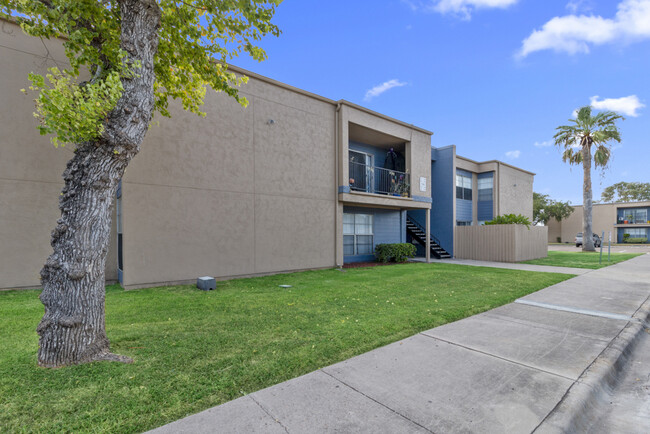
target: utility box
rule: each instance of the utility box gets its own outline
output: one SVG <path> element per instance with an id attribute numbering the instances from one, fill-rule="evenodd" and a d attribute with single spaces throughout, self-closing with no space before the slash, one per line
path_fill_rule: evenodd
<path id="1" fill-rule="evenodd" d="M 216 279 L 212 277 L 208 276 L 203 276 L 205 277 L 199 277 L 197 280 L 197 287 L 201 290 L 207 291 L 216 289 Z"/>

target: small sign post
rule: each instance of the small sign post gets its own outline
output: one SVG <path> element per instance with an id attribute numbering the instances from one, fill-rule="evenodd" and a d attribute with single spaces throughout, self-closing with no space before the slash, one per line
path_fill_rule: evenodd
<path id="1" fill-rule="evenodd" d="M 613 232 L 609 231 L 608 244 L 608 262 L 610 262 L 611 258 L 610 259 L 611 253 L 611 247 L 612 233 Z"/>
<path id="2" fill-rule="evenodd" d="M 604 238 L 604 231 L 602 231 L 602 233 L 600 245 L 600 251 L 599 264 L 602 264 L 602 256 L 603 250 L 602 241 Z"/>

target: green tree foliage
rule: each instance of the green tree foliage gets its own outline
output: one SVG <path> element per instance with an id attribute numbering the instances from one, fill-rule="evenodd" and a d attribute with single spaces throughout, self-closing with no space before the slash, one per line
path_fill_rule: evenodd
<path id="1" fill-rule="evenodd" d="M 592 233 L 592 192 L 591 175 L 592 159 L 596 168 L 604 168 L 608 165 L 611 154 L 611 141 L 621 142 L 621 137 L 616 122 L 624 117 L 614 112 L 606 111 L 592 115 L 592 109 L 589 105 L 579 109 L 575 119 L 569 119 L 570 125 L 564 125 L 557 127 L 554 137 L 555 143 L 563 152 L 562 156 L 563 160 L 571 165 L 583 165 L 583 204 L 584 208 L 583 227 L 583 233 Z M 594 251 L 593 239 L 586 237 L 583 246 L 583 251 Z"/>
<path id="2" fill-rule="evenodd" d="M 97 138 L 102 132 L 106 116 L 115 106 L 122 92 L 121 80 L 128 79 L 130 74 L 137 74 L 138 64 L 129 62 L 121 40 L 121 20 L 119 0 L 0 0 L 0 16 L 16 20 L 27 34 L 44 39 L 65 37 L 64 47 L 70 66 L 64 69 L 51 68 L 47 77 L 31 73 L 32 90 L 37 92 L 35 114 L 41 123 L 40 130 L 42 134 L 53 134 L 53 143 L 76 143 Z M 228 70 L 227 63 L 244 52 L 260 61 L 266 58 L 264 50 L 254 44 L 266 35 L 279 35 L 280 31 L 271 21 L 275 8 L 282 0 L 157 0 L 162 13 L 158 36 L 158 48 L 155 58 L 154 67 L 156 79 L 154 84 L 155 110 L 164 116 L 169 116 L 168 103 L 170 98 L 180 100 L 185 109 L 200 115 L 207 86 L 226 93 L 245 106 L 248 102 L 238 94 L 238 86 L 247 81 L 246 77 L 236 75 Z"/>
<path id="3" fill-rule="evenodd" d="M 574 210 L 569 201 L 566 202 L 551 200 L 548 195 L 533 192 L 533 221 L 536 225 L 540 223 L 546 225 L 551 218 L 561 221 L 565 218 L 571 215 Z"/>
<path id="4" fill-rule="evenodd" d="M 605 188 L 601 194 L 601 200 L 604 202 L 627 202 L 650 201 L 650 183 L 632 182 L 620 182 Z"/>
<path id="5" fill-rule="evenodd" d="M 55 145 L 70 143 L 76 148 L 63 174 L 64 186 L 59 198 L 60 216 L 49 240 L 53 250 L 40 273 L 43 288 L 40 297 L 46 310 L 36 331 L 40 335 L 38 364 L 47 368 L 104 360 L 128 362 L 128 358 L 111 353 L 105 327 L 104 292 L 106 256 L 110 241 L 112 208 L 118 185 L 129 163 L 138 154 L 155 111 L 169 117 L 169 99 L 178 99 L 185 109 L 200 115 L 207 87 L 226 93 L 245 106 L 248 102 L 238 94 L 238 87 L 248 79 L 228 71 L 228 61 L 245 52 L 257 60 L 264 60 L 267 54 L 255 44 L 265 35 L 279 35 L 279 30 L 271 21 L 279 0 L 0 0 L 0 15 L 17 21 L 26 34 L 43 39 L 62 38 L 69 66 L 49 69 L 46 75 L 30 73 L 30 91 L 35 93 L 36 113 L 41 134 L 50 134 Z"/>
<path id="6" fill-rule="evenodd" d="M 485 225 L 490 225 L 513 224 L 518 224 L 525 225 L 529 230 L 531 223 L 528 217 L 519 214 L 518 215 L 512 214 L 506 214 L 504 215 L 498 216 L 489 221 L 485 221 Z"/>

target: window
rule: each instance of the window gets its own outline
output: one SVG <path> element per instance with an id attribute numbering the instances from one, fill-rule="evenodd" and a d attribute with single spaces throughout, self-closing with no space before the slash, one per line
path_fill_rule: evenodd
<path id="1" fill-rule="evenodd" d="M 648 222 L 648 208 L 626 208 L 620 209 L 619 207 L 618 214 L 618 223 L 620 224 L 626 221 L 631 224 L 644 224 Z"/>
<path id="2" fill-rule="evenodd" d="M 461 173 L 457 172 L 456 179 L 456 197 L 459 199 L 472 200 L 472 178 L 470 174 Z"/>
<path id="3" fill-rule="evenodd" d="M 647 238 L 647 229 L 645 228 L 625 228 L 624 230 L 624 234 L 628 234 L 632 238 Z"/>
<path id="4" fill-rule="evenodd" d="M 493 176 L 488 177 L 482 177 L 478 179 L 478 201 L 493 201 Z"/>
<path id="5" fill-rule="evenodd" d="M 457 226 L 471 226 L 472 224 L 472 222 L 470 221 L 459 221 L 458 219 L 457 224 Z"/>
<path id="6" fill-rule="evenodd" d="M 373 215 L 367 214 L 354 214 L 344 213 L 343 226 L 343 235 L 344 255 L 348 256 L 359 255 L 373 254 L 374 249 L 373 238 Z"/>

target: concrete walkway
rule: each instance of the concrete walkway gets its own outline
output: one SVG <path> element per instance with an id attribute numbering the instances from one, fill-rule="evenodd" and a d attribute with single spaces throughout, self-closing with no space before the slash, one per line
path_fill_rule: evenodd
<path id="1" fill-rule="evenodd" d="M 645 255 L 616 265 L 584 274 L 529 295 L 521 300 L 475 316 L 426 331 L 411 337 L 300 377 L 262 390 L 154 430 L 158 433 L 318 433 L 327 432 L 356 433 L 452 433 L 459 432 L 528 433 L 585 432 L 594 420 L 584 409 L 597 407 L 595 395 L 611 389 L 611 383 L 622 369 L 623 354 L 644 330 L 650 307 L 650 255 Z M 633 432 L 650 432 L 650 421 L 641 419 Z"/>
<path id="2" fill-rule="evenodd" d="M 465 265 L 486 267 L 499 268 L 518 270 L 544 272 L 569 274 L 580 275 L 594 271 L 591 269 L 564 267 L 550 266 L 503 262 L 483 261 L 464 259 L 430 259 L 429 263 L 446 263 L 458 265 Z M 415 258 L 411 261 L 418 262 L 426 262 L 425 258 Z"/>

